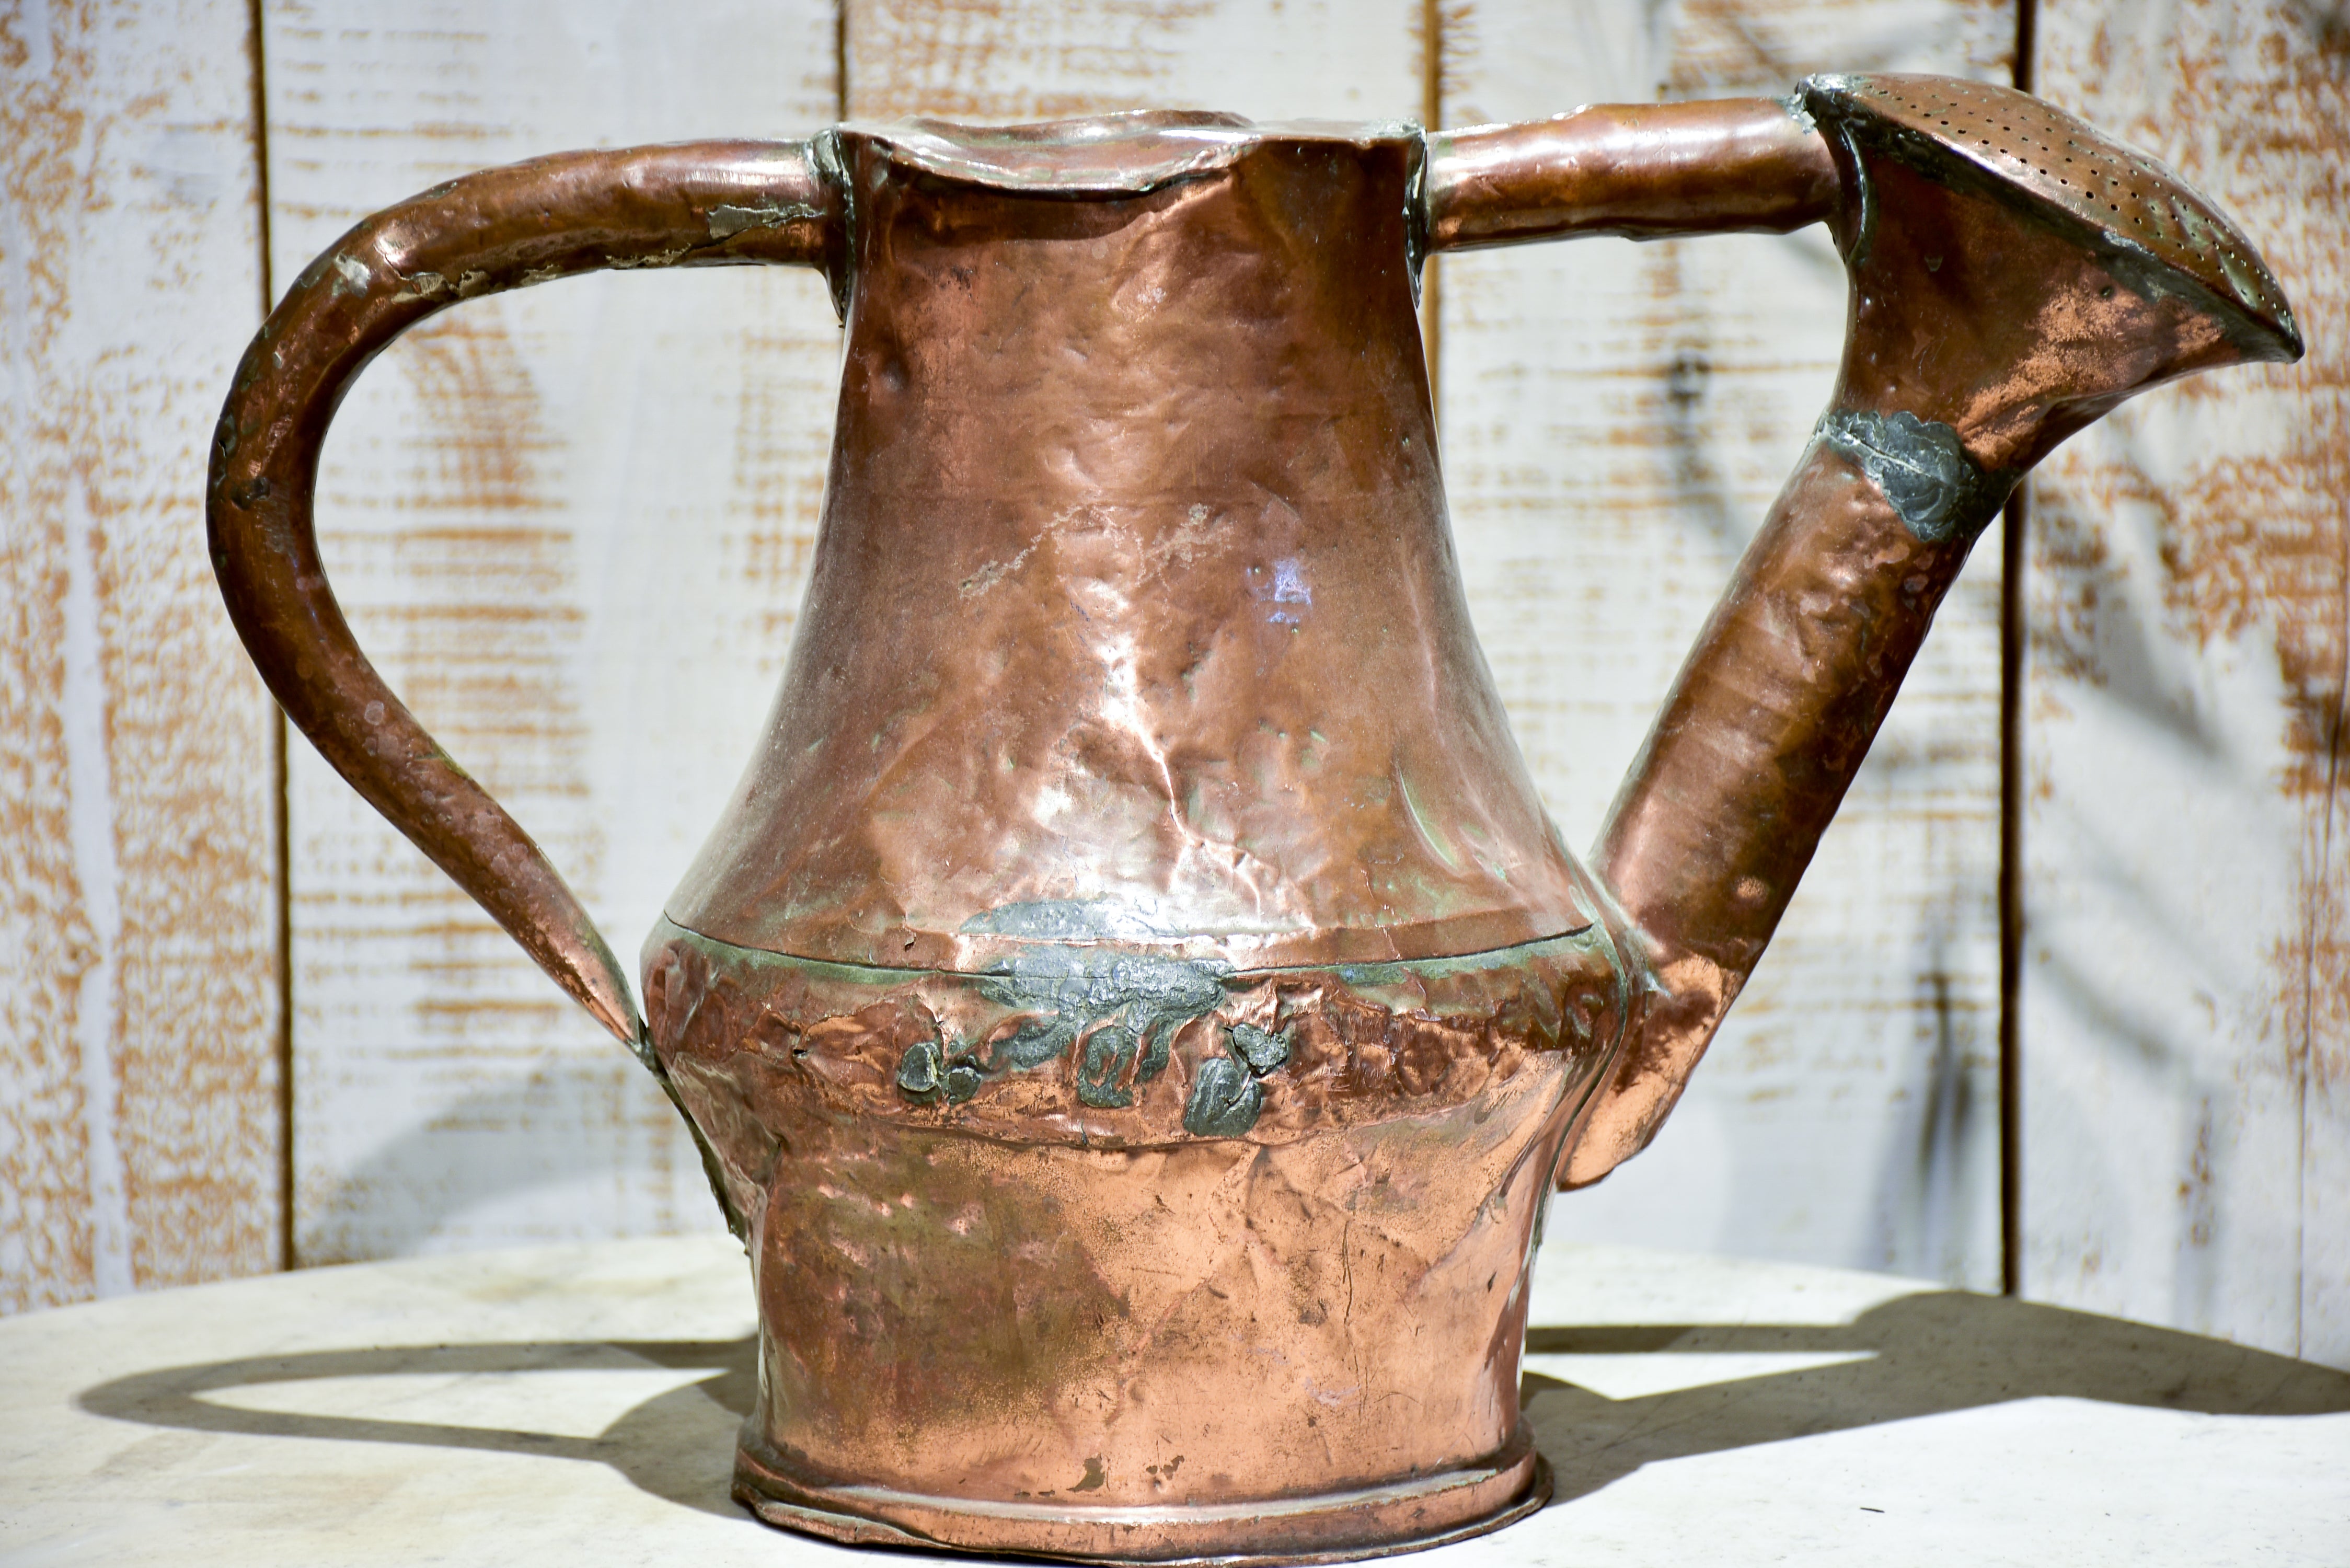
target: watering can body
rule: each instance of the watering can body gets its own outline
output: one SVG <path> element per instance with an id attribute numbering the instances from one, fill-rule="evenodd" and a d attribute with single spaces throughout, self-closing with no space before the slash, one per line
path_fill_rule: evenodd
<path id="1" fill-rule="evenodd" d="M 2246 242 L 2169 177 L 2022 96 L 1928 78 L 1820 78 L 1790 101 L 1640 108 L 1431 138 L 1412 126 L 1260 126 L 1214 113 L 1146 113 L 1036 127 L 847 126 L 812 140 L 570 155 L 458 181 L 363 223 L 304 275 L 246 358 L 215 444 L 211 525 L 229 607 L 289 715 L 649 1066 L 694 1128 L 721 1204 L 750 1251 L 761 1323 L 760 1396 L 738 1452 L 736 1494 L 771 1521 L 847 1541 L 1128 1561 L 1299 1561 L 1408 1549 L 1490 1529 L 1541 1504 L 1549 1484 L 1517 1406 L 1527 1272 L 1549 1192 L 1596 1179 L 1652 1137 L 1773 926 L 1970 545 L 2030 462 L 2124 395 L 2197 368 L 2299 352 L 2290 313 Z M 823 267 L 848 333 L 823 525 L 790 664 L 755 757 L 643 952 L 641 1023 L 620 969 L 543 855 L 381 686 L 341 621 L 311 538 L 308 490 L 334 398 L 397 332 L 462 297 L 601 266 L 763 262 Z M 1679 680 L 1586 867 L 1544 816 L 1472 636 L 1449 533 L 1415 296 L 1430 251 L 1564 235 L 1784 228 L 1830 221 L 1856 282 L 1838 396 Z"/>

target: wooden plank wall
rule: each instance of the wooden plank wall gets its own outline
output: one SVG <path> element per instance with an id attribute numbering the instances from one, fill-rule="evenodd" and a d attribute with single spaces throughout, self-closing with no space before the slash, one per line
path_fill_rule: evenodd
<path id="1" fill-rule="evenodd" d="M 255 150 L 246 23 L 240 8 L 164 0 L 11 8 L 0 13 L 0 1312 L 267 1269 L 278 1262 L 276 904 L 271 709 L 217 606 L 203 544 L 200 500 L 208 439 L 228 375 L 260 317 Z"/>
<path id="2" fill-rule="evenodd" d="M 1258 118 L 1419 119 L 1424 99 L 1422 0 L 1060 0 L 1053 4 L 1006 4 L 1002 0 L 844 0 L 847 102 L 853 117 L 883 118 L 919 113 L 989 118 L 1044 118 L 1152 107 L 1217 107 Z"/>
<path id="3" fill-rule="evenodd" d="M 2062 449 L 2035 484 L 2029 594 L 2027 964 L 2023 977 L 2024 1287 L 2033 1295 L 2350 1366 L 2350 906 L 2343 772 L 2350 566 L 2350 16 L 2290 0 L 2126 6 L 2043 0 L 2037 84 L 2043 95 L 2160 156 L 2238 217 L 2283 281 L 2311 345 L 2303 364 L 2223 371 L 2147 396 Z"/>
<path id="4" fill-rule="evenodd" d="M 2345 604 L 2341 259 L 2318 213 L 2341 210 L 2345 29 L 2287 2 L 2133 8 L 2039 3 L 2043 89 L 2169 158 L 2239 213 L 2286 275 L 2319 349 L 2299 370 L 2237 373 L 2160 395 L 2068 450 L 2041 489 L 2029 566 L 2022 1186 L 2030 1292 L 2350 1361 L 2350 1134 L 2333 815 Z M 14 617 L 0 641 L 7 1037 L 0 1048 L 0 1308 L 278 1262 L 270 719 L 213 607 L 194 540 L 201 435 L 258 303 L 252 91 L 242 18 L 146 3 L 0 25 L 10 184 L 0 250 L 14 428 L 55 432 L 0 454 Z M 647 928 L 747 753 L 788 644 L 820 493 L 838 336 L 816 279 L 749 270 L 589 279 L 464 306 L 388 352 L 345 406 L 325 459 L 321 535 L 354 624 L 393 682 L 546 843 L 623 950 Z M 1270 117 L 1520 119 L 1606 99 L 1776 92 L 1819 67 L 1924 69 L 2008 80 L 2019 22 L 2011 0 L 742 0 L 684 10 L 630 0 L 366 7 L 346 0 L 265 0 L 268 265 L 283 281 L 360 213 L 458 171 L 560 147 L 807 130 L 847 113 L 1027 117 L 1188 103 Z M 1445 258 L 1430 289 L 1447 468 L 1473 612 L 1530 762 L 1571 843 L 1586 842 L 1667 681 L 1826 397 L 1842 321 L 1841 268 L 1818 232 L 1642 245 L 1601 242 Z M 1555 1210 L 1552 1233 L 1900 1269 L 1988 1288 L 1999 1284 L 2000 560 L 1987 543 L 1963 580 L 1773 950 L 1672 1125 L 1640 1161 Z M 687 1145 L 652 1085 L 297 740 L 287 758 L 293 1257 L 303 1262 L 715 1224 Z M 169 233 L 175 272 L 140 262 Z"/>

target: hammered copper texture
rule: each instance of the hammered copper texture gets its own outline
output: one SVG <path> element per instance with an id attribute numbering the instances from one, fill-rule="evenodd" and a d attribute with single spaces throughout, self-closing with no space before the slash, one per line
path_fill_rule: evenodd
<path id="1" fill-rule="evenodd" d="M 764 744 L 646 952 L 651 1030 L 639 1048 L 697 1129 L 723 1205 L 751 1247 L 763 1320 L 763 1376 L 736 1487 L 766 1517 L 841 1538 L 1131 1559 L 1363 1553 L 1492 1527 L 1541 1492 L 1515 1405 L 1524 1270 L 1553 1173 L 1591 1180 L 1651 1137 L 1764 946 L 1972 541 L 2031 462 L 2131 392 L 2196 368 L 2300 351 L 2269 285 L 2223 276 L 2235 234 L 2175 265 L 1900 123 L 1875 78 L 1814 78 L 1797 99 L 1589 118 L 1593 189 L 1577 187 L 1576 126 L 1427 141 L 1415 127 L 1255 127 L 1229 115 L 1159 111 L 1016 129 L 851 125 L 810 142 L 573 155 L 466 178 L 362 225 L 311 269 L 258 340 L 224 416 L 212 497 L 216 556 L 233 613 L 297 724 L 616 1033 L 634 1034 L 625 982 L 546 859 L 397 706 L 343 628 L 308 535 L 309 474 L 333 397 L 370 350 L 447 298 L 600 265 L 768 260 L 825 266 L 848 319 L 841 411 L 810 598 Z M 1554 200 L 1561 231 L 1701 227 L 1709 161 L 1731 170 L 1717 227 L 1783 226 L 1825 209 L 1852 273 L 1853 312 L 1839 392 L 1629 774 L 1587 875 L 1543 817 L 1470 632 L 1444 518 L 1413 287 L 1428 244 L 1550 233 L 1527 212 Z"/>
<path id="2" fill-rule="evenodd" d="M 679 1099 L 713 1140 L 729 1203 L 746 1218 L 764 1324 L 762 1403 L 745 1433 L 745 1500 L 812 1505 L 961 1545 L 1101 1555 L 1339 1549 L 1486 1521 L 1525 1498 L 1533 1460 L 1516 1434 L 1515 1343 L 1523 1329 L 1522 1271 L 1560 1141 L 1619 1030 L 1626 981 L 1600 933 L 1452 961 L 1229 973 L 1081 947 L 993 976 L 816 963 L 722 945 L 670 925 L 649 955 L 648 1012 Z M 1248 1093 L 1229 1136 L 1191 1137 L 1201 1086 L 1220 1066 Z M 1244 1534 L 1194 1511 L 1202 1500 L 1246 1501 L 1262 1514 Z"/>
<path id="3" fill-rule="evenodd" d="M 1284 134 L 1173 118 L 1111 120 L 1069 148 L 995 137 L 944 161 L 938 132 L 843 133 L 858 255 L 834 469 L 806 618 L 766 742 L 669 912 L 714 940 L 839 961 L 967 968 L 1035 938 L 1107 940 L 1257 965 L 1447 955 L 1544 939 L 1588 921 L 1477 655 L 1445 531 L 1413 292 L 1409 200 L 1422 152 L 1416 131 Z"/>

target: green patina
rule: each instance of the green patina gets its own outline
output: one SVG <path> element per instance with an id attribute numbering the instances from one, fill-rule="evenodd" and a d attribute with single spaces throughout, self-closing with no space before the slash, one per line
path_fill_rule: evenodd
<path id="1" fill-rule="evenodd" d="M 1168 1066 L 1173 1035 L 1185 1024 L 1214 1009 L 1222 999 L 1230 965 L 1089 947 L 1043 946 L 997 962 L 974 981 L 983 994 L 1013 1013 L 1029 1017 L 998 1044 L 983 1072 L 1007 1062 L 1014 1070 L 1036 1067 L 1076 1046 L 1075 1083 L 1080 1102 L 1096 1108 L 1123 1108 L 1133 1104 L 1133 1089 L 1122 1085 L 1130 1071 L 1132 1084 L 1149 1083 Z"/>
<path id="2" fill-rule="evenodd" d="M 1097 1110 L 1130 1108 L 1138 1087 L 1157 1078 L 1170 1064 L 1174 1039 L 1184 1027 L 1214 1012 L 1231 992 L 1284 977 L 1332 976 L 1354 996 L 1398 1013 L 1423 1012 L 1447 981 L 1499 978 L 1537 965 L 1597 961 L 1621 988 L 1625 979 L 1612 941 L 1597 924 L 1557 937 L 1460 956 L 1239 971 L 1219 961 L 1176 958 L 1065 938 L 1120 921 L 1096 905 L 1066 903 L 1019 906 L 989 918 L 988 933 L 1063 937 L 1041 940 L 976 972 L 870 966 L 797 958 L 733 947 L 671 926 L 676 936 L 739 964 L 788 966 L 808 981 L 876 994 L 944 981 L 969 986 L 1003 1012 L 996 1023 L 971 1039 L 946 1033 L 907 1046 L 895 1071 L 895 1088 L 910 1103 L 962 1105 L 974 1097 L 990 1078 L 1067 1059 L 1077 1100 Z M 1232 1137 L 1251 1131 L 1264 1103 L 1261 1081 L 1287 1064 L 1293 1046 L 1288 1032 L 1232 1021 L 1222 1027 L 1223 1054 L 1200 1063 L 1183 1116 L 1184 1128 L 1197 1137 Z"/>
<path id="3" fill-rule="evenodd" d="M 1229 1057 L 1211 1057 L 1201 1063 L 1183 1119 L 1184 1130 L 1198 1137 L 1238 1137 L 1252 1130 L 1263 1106 L 1263 1091 L 1256 1079 L 1243 1064 Z"/>

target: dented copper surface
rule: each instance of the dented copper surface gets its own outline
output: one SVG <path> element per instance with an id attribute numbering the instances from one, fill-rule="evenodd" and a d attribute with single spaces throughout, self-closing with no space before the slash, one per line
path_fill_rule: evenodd
<path id="1" fill-rule="evenodd" d="M 1526 127 L 1256 126 L 1225 114 L 1149 113 L 1030 127 L 847 126 L 807 142 L 574 154 L 459 180 L 359 225 L 306 274 L 255 341 L 223 416 L 210 495 L 214 556 L 234 618 L 287 711 L 330 760 L 649 1063 L 697 1132 L 722 1205 L 750 1250 L 762 1323 L 762 1397 L 743 1435 L 736 1494 L 769 1521 L 841 1540 L 1123 1561 L 1305 1561 L 1399 1551 L 1490 1529 L 1541 1503 L 1548 1480 L 1516 1409 L 1525 1272 L 1550 1188 L 1595 1180 L 1652 1137 L 1764 946 L 1973 540 L 2031 462 L 2130 393 L 2194 369 L 2299 353 L 2292 316 L 2247 241 L 2161 171 L 2025 96 L 1935 78 L 1822 78 L 1788 100 L 1596 109 Z M 644 953 L 648 1024 L 588 918 L 527 836 L 419 728 L 354 646 L 318 564 L 309 511 L 318 442 L 349 379 L 399 331 L 457 299 L 599 266 L 787 261 L 827 270 L 848 331 L 835 451 L 808 602 L 764 741 Z M 1829 221 L 1854 283 L 1838 391 L 1632 769 L 1586 871 L 1545 818 L 1476 647 L 1451 551 L 1414 296 L 1426 253 L 1541 237 L 1784 229 Z"/>

